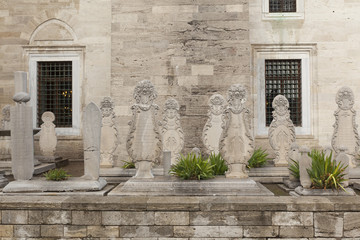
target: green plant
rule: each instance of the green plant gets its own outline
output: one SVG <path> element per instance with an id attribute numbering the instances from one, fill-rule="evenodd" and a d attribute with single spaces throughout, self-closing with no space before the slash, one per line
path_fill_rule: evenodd
<path id="1" fill-rule="evenodd" d="M 248 161 L 248 163 L 247 167 L 250 168 L 257 168 L 261 167 L 266 164 L 268 160 L 269 160 L 268 155 L 266 152 L 266 150 L 262 150 L 261 147 L 256 149 L 255 149 L 254 153 Z"/>
<path id="2" fill-rule="evenodd" d="M 123 160 L 121 161 L 125 163 L 122 165 L 123 170 L 124 169 L 131 169 L 135 168 L 135 163 L 134 163 L 131 161 L 125 161 Z"/>
<path id="3" fill-rule="evenodd" d="M 182 156 L 177 164 L 171 166 L 170 171 L 169 171 L 171 175 L 177 176 L 183 179 L 197 180 L 213 178 L 214 177 L 213 172 L 213 165 L 212 165 L 206 160 L 205 160 L 200 156 L 197 157 L 196 155 L 191 153 L 186 156 L 187 157 Z"/>
<path id="4" fill-rule="evenodd" d="M 64 169 L 60 168 L 61 169 L 54 169 L 50 170 L 42 175 L 48 180 L 55 181 L 62 181 L 67 179 L 72 176 L 68 174 Z"/>
<path id="5" fill-rule="evenodd" d="M 332 159 L 332 153 L 327 157 L 323 151 L 319 152 L 320 151 L 313 149 L 308 155 L 312 160 L 311 167 L 307 171 L 310 177 L 312 184 L 312 188 L 319 189 L 341 189 L 345 190 L 341 184 L 346 181 L 344 171 L 348 166 L 345 166 L 341 163 L 336 163 L 336 161 Z"/>
<path id="6" fill-rule="evenodd" d="M 213 174 L 216 175 L 225 175 L 225 173 L 228 169 L 228 167 L 225 161 L 221 156 L 220 153 L 216 154 L 212 153 L 209 157 L 209 161 L 212 166 L 213 164 Z"/>
<path id="7" fill-rule="evenodd" d="M 300 179 L 300 173 L 299 166 L 299 162 L 292 159 L 290 159 L 292 163 L 291 162 L 289 167 L 290 173 L 294 178 L 299 179 Z"/>

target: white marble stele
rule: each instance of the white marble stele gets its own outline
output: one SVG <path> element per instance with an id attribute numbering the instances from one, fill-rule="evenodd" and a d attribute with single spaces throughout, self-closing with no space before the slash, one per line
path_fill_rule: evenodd
<path id="1" fill-rule="evenodd" d="M 288 166 L 290 161 L 289 157 L 289 153 L 291 146 L 296 140 L 295 132 L 295 128 L 293 123 L 290 118 L 289 103 L 285 96 L 281 95 L 277 95 L 274 99 L 272 103 L 273 110 L 273 119 L 270 125 L 269 130 L 269 139 L 270 145 L 274 151 L 276 156 L 274 160 L 275 166 Z"/>
<path id="2" fill-rule="evenodd" d="M 100 107 L 102 114 L 101 142 L 100 153 L 100 168 L 112 168 L 114 165 L 113 154 L 119 144 L 118 139 L 118 131 L 114 123 L 115 116 L 114 111 L 114 106 L 112 101 L 110 97 L 105 97 L 101 103 Z"/>
<path id="3" fill-rule="evenodd" d="M 166 101 L 163 114 L 162 131 L 163 151 L 171 151 L 171 165 L 177 164 L 181 152 L 184 146 L 184 134 L 180 124 L 179 105 L 175 99 L 171 98 Z"/>
<path id="4" fill-rule="evenodd" d="M 228 92 L 228 105 L 223 115 L 223 131 L 220 142 L 220 152 L 222 156 L 228 164 L 229 169 L 226 173 L 226 178 L 248 178 L 248 174 L 246 170 L 246 165 L 254 150 L 254 140 L 252 134 L 252 127 L 249 108 L 248 110 L 245 106 L 246 98 L 246 90 L 241 84 L 236 84 L 231 86 Z"/>
<path id="5" fill-rule="evenodd" d="M 100 159 L 100 149 L 101 123 L 102 115 L 100 110 L 94 103 L 90 103 L 86 107 L 83 114 L 83 128 L 84 150 L 84 176 L 81 177 L 71 178 L 67 180 L 59 182 L 42 179 L 23 181 L 14 181 L 8 184 L 3 190 L 4 193 L 16 193 L 49 192 L 64 192 L 87 191 L 98 191 L 104 188 L 107 183 L 103 178 L 99 178 Z"/>
<path id="6" fill-rule="evenodd" d="M 55 152 L 57 144 L 57 138 L 55 130 L 55 124 L 53 123 L 55 119 L 55 115 L 51 112 L 44 112 L 41 118 L 43 122 L 39 135 L 40 135 L 39 142 L 40 149 L 42 156 L 51 157 L 55 156 Z"/>
<path id="7" fill-rule="evenodd" d="M 299 162 L 300 180 L 301 186 L 306 189 L 309 189 L 311 186 L 311 181 L 310 177 L 307 172 L 307 169 L 311 168 L 312 160 L 308 155 L 308 154 L 310 151 L 310 149 L 306 147 L 302 147 L 300 148 L 301 158 Z"/>
<path id="8" fill-rule="evenodd" d="M 127 139 L 127 149 L 128 153 L 136 167 L 136 174 L 133 178 L 153 178 L 152 169 L 152 165 L 157 162 L 159 162 L 159 158 L 162 151 L 162 142 L 156 119 L 157 112 L 160 108 L 152 102 L 157 98 L 157 93 L 152 83 L 148 80 L 140 81 L 135 88 L 133 96 L 136 102 L 131 108 L 132 112 L 132 119 L 129 123 L 130 127 L 129 133 Z"/>
<path id="9" fill-rule="evenodd" d="M 218 94 L 213 94 L 210 98 L 208 102 L 209 108 L 208 115 L 208 119 L 204 127 L 202 137 L 203 142 L 208 154 L 212 153 L 217 154 L 219 153 L 219 148 L 220 138 L 223 130 L 222 125 L 223 124 L 222 119 L 222 115 L 226 107 L 226 100 L 222 95 Z"/>
<path id="10" fill-rule="evenodd" d="M 337 93 L 336 97 L 336 101 L 338 108 L 334 114 L 336 120 L 334 125 L 334 132 L 332 138 L 332 146 L 337 155 L 340 151 L 340 147 L 344 147 L 347 149 L 346 153 L 352 156 L 349 166 L 351 168 L 357 167 L 354 161 L 355 156 L 358 152 L 360 144 L 360 139 L 357 128 L 356 120 L 356 112 L 353 107 L 354 103 L 354 95 L 352 90 L 348 87 L 342 87 Z"/>

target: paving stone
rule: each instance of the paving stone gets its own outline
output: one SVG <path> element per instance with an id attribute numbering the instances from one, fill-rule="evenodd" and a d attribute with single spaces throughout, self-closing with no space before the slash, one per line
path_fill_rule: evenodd
<path id="1" fill-rule="evenodd" d="M 101 223 L 101 212 L 99 211 L 72 211 L 72 224 L 75 225 L 100 225 Z"/>
<path id="2" fill-rule="evenodd" d="M 281 225 L 298 226 L 296 225 L 305 226 L 313 226 L 313 213 L 311 212 L 275 212 L 272 217 L 272 221 L 273 225 Z"/>
<path id="3" fill-rule="evenodd" d="M 343 214 L 341 213 L 315 213 L 314 217 L 315 237 L 342 237 L 343 233 Z"/>
<path id="4" fill-rule="evenodd" d="M 155 225 L 189 225 L 189 212 L 155 212 Z"/>
<path id="5" fill-rule="evenodd" d="M 155 223 L 155 216 L 154 212 L 135 212 L 115 211 L 106 211 L 102 212 L 102 224 L 105 225 L 154 225 Z"/>
<path id="6" fill-rule="evenodd" d="M 240 237 L 242 236 L 243 228 L 240 226 L 174 226 L 174 236 L 177 237 Z"/>
<path id="7" fill-rule="evenodd" d="M 171 226 L 121 226 L 120 229 L 120 237 L 129 237 L 133 238 L 142 237 L 169 237 L 173 236 L 173 227 Z"/>
<path id="8" fill-rule="evenodd" d="M 28 222 L 28 211 L 26 210 L 3 210 L 2 213 L 2 224 L 27 224 Z"/>
<path id="9" fill-rule="evenodd" d="M 344 236 L 347 237 L 360 237 L 360 213 L 358 212 L 346 212 L 348 213 L 344 213 Z"/>
<path id="10" fill-rule="evenodd" d="M 0 237 L 13 237 L 13 232 L 14 226 L 12 225 L 0 225 Z"/>
<path id="11" fill-rule="evenodd" d="M 71 211 L 59 211 L 53 210 L 55 211 L 46 211 L 48 210 L 40 211 L 31 211 L 30 209 L 29 214 L 29 223 L 36 224 L 67 224 L 71 223 Z"/>

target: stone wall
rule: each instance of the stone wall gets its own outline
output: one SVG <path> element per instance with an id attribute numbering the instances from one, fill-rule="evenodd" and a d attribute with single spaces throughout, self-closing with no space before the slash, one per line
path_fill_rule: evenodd
<path id="1" fill-rule="evenodd" d="M 206 120 L 208 98 L 215 92 L 225 94 L 230 85 L 237 83 L 243 83 L 251 92 L 250 77 L 250 57 L 248 0 L 222 0 L 218 1 L 206 0 L 183 0 L 179 1 L 157 0 L 120 0 L 112 2 L 112 54 L 111 65 L 112 69 L 111 94 L 115 104 L 115 112 L 117 116 L 117 123 L 120 129 L 122 139 L 116 155 L 123 157 L 127 156 L 125 144 L 128 127 L 127 123 L 130 119 L 131 114 L 129 107 L 133 101 L 132 94 L 135 86 L 138 81 L 146 79 L 152 81 L 158 91 L 159 96 L 156 102 L 162 110 L 166 98 L 173 97 L 180 103 L 181 124 L 184 130 L 185 152 L 189 152 L 194 147 L 204 148 L 201 137 Z"/>
<path id="2" fill-rule="evenodd" d="M 155 240 L 175 239 L 179 240 L 202 239 L 255 239 L 259 240 L 274 239 L 292 239 L 296 240 L 325 239 L 329 240 L 350 239 L 358 239 L 360 235 L 360 204 L 359 197 L 303 197 L 299 198 L 289 197 L 226 197 L 147 197 L 143 196 L 131 197 L 92 197 L 68 196 L 61 197 L 27 196 L 1 196 L 0 201 L 1 216 L 0 235 L 1 239 L 97 239 L 118 239 L 128 240 L 132 239 Z"/>

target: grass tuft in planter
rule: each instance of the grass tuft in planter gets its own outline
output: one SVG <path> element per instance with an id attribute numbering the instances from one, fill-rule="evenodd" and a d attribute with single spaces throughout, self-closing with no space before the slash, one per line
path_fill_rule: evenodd
<path id="1" fill-rule="evenodd" d="M 213 166 L 209 161 L 205 160 L 200 156 L 196 156 L 195 154 L 191 153 L 186 156 L 186 157 L 182 155 L 178 163 L 174 165 L 171 166 L 170 170 L 170 174 L 181 178 L 187 180 L 200 180 L 209 179 L 214 177 L 213 170 Z"/>
<path id="2" fill-rule="evenodd" d="M 67 179 L 72 176 L 68 174 L 65 170 L 60 168 L 61 169 L 54 169 L 50 170 L 42 175 L 45 177 L 46 177 L 47 180 L 56 181 L 60 181 L 67 180 Z"/>

